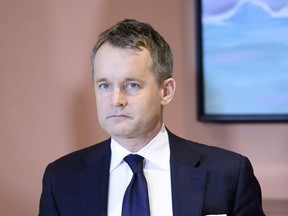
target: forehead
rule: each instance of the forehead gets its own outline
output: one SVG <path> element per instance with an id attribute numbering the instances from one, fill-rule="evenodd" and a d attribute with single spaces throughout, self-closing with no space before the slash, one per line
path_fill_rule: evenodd
<path id="1" fill-rule="evenodd" d="M 135 75 L 143 75 L 149 71 L 151 74 L 152 59 L 149 51 L 145 48 L 140 49 L 136 49 L 122 48 L 114 47 L 106 43 L 101 46 L 98 50 L 95 56 L 94 63 L 95 77 L 107 76 L 119 74 L 125 75 L 125 74 L 130 76 L 134 74 Z"/>
<path id="2" fill-rule="evenodd" d="M 113 46 L 106 42 L 100 47 L 95 55 L 94 62 L 95 65 L 97 65 L 96 62 L 99 63 L 99 61 L 102 61 L 106 59 L 111 60 L 111 58 L 119 60 L 122 58 L 122 61 L 126 59 L 127 60 L 132 58 L 146 60 L 152 60 L 150 53 L 148 49 L 144 47 L 139 47 L 139 49 L 135 48 L 135 49 L 130 48 L 126 48 L 118 47 Z"/>

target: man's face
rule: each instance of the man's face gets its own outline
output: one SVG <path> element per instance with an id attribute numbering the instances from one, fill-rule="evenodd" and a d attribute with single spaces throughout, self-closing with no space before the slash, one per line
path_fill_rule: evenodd
<path id="1" fill-rule="evenodd" d="M 150 135 L 156 132 L 160 129 L 162 122 L 162 106 L 163 88 L 158 85 L 155 76 L 151 70 L 152 59 L 148 50 L 144 48 L 140 50 L 125 49 L 112 47 L 108 44 L 103 44 L 97 52 L 94 62 L 95 76 L 94 74 L 96 99 L 98 112 L 98 116 L 101 127 L 109 133 L 114 139 L 129 138 L 142 138 Z"/>

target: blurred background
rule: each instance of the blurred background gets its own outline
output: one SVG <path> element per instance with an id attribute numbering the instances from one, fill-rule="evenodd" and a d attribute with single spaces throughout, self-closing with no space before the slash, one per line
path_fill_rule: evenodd
<path id="1" fill-rule="evenodd" d="M 196 118 L 195 24 L 194 0 L 169 1 L 155 0 L 136 1 L 132 0 L 40 0 L 0 0 L 0 163 L 0 216 L 26 216 L 37 215 L 43 172 L 48 163 L 72 151 L 89 146 L 108 137 L 101 129 L 98 124 L 93 88 L 90 71 L 90 53 L 99 33 L 124 18 L 133 18 L 149 23 L 158 30 L 170 44 L 174 54 L 175 66 L 174 70 L 177 88 L 174 100 L 165 110 L 165 123 L 170 130 L 185 138 L 235 151 L 249 157 L 254 167 L 255 173 L 261 185 L 265 209 L 269 212 L 287 212 L 288 188 L 288 123 L 208 123 L 198 122 Z"/>

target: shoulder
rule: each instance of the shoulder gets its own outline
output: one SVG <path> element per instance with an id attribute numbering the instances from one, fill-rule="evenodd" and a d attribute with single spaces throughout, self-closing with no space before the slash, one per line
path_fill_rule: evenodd
<path id="1" fill-rule="evenodd" d="M 105 155 L 109 154 L 110 152 L 110 139 L 101 142 L 85 148 L 75 151 L 61 157 L 50 163 L 47 167 L 46 172 L 56 172 L 60 171 L 61 172 L 71 170 L 76 170 L 85 164 L 90 162 L 92 161 L 96 161 L 103 157 Z"/>
<path id="2" fill-rule="evenodd" d="M 227 212 L 234 215 L 238 214 L 245 215 L 264 215 L 261 206 L 261 189 L 257 179 L 254 173 L 253 168 L 248 158 L 238 153 L 217 147 L 210 146 L 184 139 L 168 132 L 172 159 L 173 163 L 178 165 L 176 167 L 190 166 L 190 172 L 195 173 L 196 170 L 205 175 L 202 179 L 205 183 L 205 195 L 204 210 L 210 213 L 211 209 L 217 209 L 222 208 L 223 212 Z M 183 176 L 186 173 L 182 173 Z"/>
<path id="3" fill-rule="evenodd" d="M 171 157 L 173 157 L 173 160 L 179 163 L 192 166 L 200 169 L 207 172 L 209 176 L 207 181 L 213 185 L 215 181 L 220 184 L 224 184 L 228 183 L 235 187 L 240 182 L 254 182 L 255 178 L 253 168 L 248 158 L 238 153 L 221 148 L 199 143 L 189 140 L 184 139 L 173 134 L 169 132 L 170 145 L 171 149 Z"/>
<path id="4" fill-rule="evenodd" d="M 193 157 L 198 157 L 198 164 L 202 167 L 212 167 L 214 168 L 219 167 L 221 170 L 223 167 L 228 168 L 237 167 L 241 166 L 241 163 L 250 161 L 244 156 L 238 153 L 218 147 L 206 145 L 206 144 L 196 142 L 182 138 L 168 131 L 169 139 L 170 144 L 171 154 L 176 155 L 175 157 L 184 160 Z"/>

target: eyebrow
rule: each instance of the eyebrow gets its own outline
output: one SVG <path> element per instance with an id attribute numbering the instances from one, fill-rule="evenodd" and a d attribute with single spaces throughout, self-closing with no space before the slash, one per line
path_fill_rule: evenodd
<path id="1" fill-rule="evenodd" d="M 132 81 L 143 82 L 143 79 L 137 78 L 126 78 L 125 81 Z"/>
<path id="2" fill-rule="evenodd" d="M 143 79 L 139 78 L 126 78 L 125 77 L 124 82 L 131 81 L 144 82 Z M 95 83 L 105 82 L 110 81 L 106 78 L 97 78 L 99 79 L 95 79 Z"/>
<path id="3" fill-rule="evenodd" d="M 105 78 L 97 78 L 99 79 L 95 79 L 95 83 L 106 82 L 107 82 L 107 79 Z"/>

